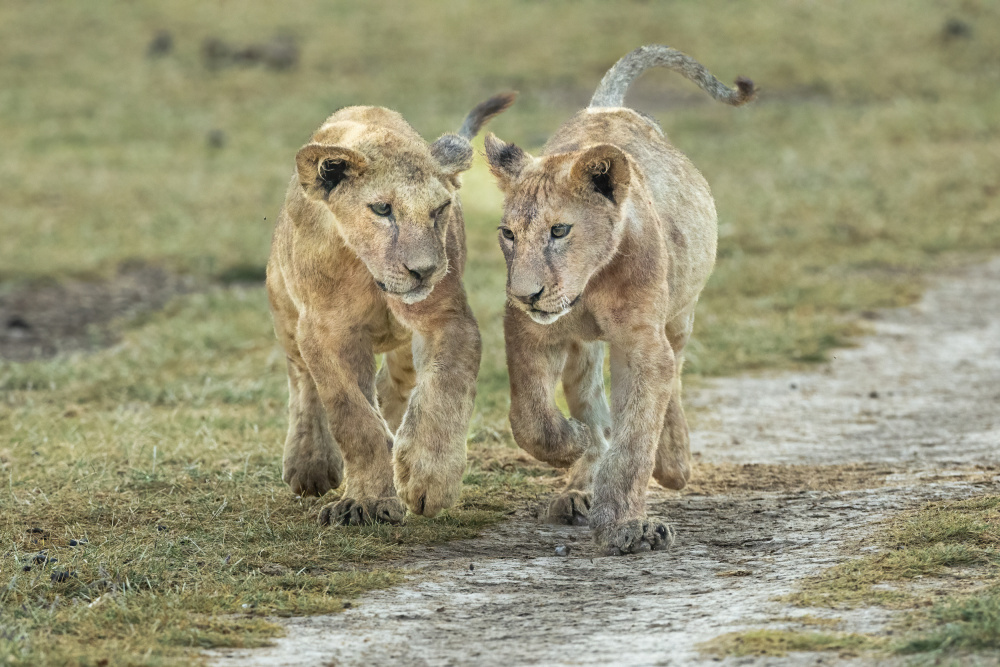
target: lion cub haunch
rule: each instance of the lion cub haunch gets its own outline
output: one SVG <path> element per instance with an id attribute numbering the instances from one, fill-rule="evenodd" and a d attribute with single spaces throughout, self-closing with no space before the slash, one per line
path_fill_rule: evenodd
<path id="1" fill-rule="evenodd" d="M 284 450 L 283 477 L 296 494 L 319 496 L 347 481 L 341 499 L 321 509 L 320 523 L 401 522 L 406 510 L 432 517 L 458 499 L 466 458 L 466 433 L 473 405 L 481 350 L 479 332 L 461 284 L 466 255 L 464 223 L 459 199 L 460 173 L 470 168 L 473 154 L 469 141 L 488 120 L 511 105 L 515 94 L 497 95 L 473 109 L 460 130 L 428 145 L 397 112 L 375 107 L 349 107 L 332 114 L 296 156 L 296 172 L 290 182 L 274 234 L 267 270 L 267 285 L 276 335 L 287 353 L 289 381 L 289 427 Z M 385 353 L 383 365 L 376 371 L 377 353 Z"/>
<path id="2" fill-rule="evenodd" d="M 688 429 L 680 401 L 680 379 L 684 347 L 692 331 L 696 301 L 714 265 L 717 237 L 717 216 L 709 187 L 698 170 L 670 144 L 655 121 L 623 106 L 628 85 L 648 67 L 663 66 L 677 71 L 726 104 L 741 105 L 754 97 L 753 82 L 738 78 L 736 91 L 725 86 L 693 59 L 665 46 L 646 46 L 626 55 L 605 75 L 589 106 L 560 128 L 537 158 L 488 134 L 485 153 L 505 198 L 499 241 L 507 263 L 507 304 L 504 326 L 511 394 L 510 424 L 517 444 L 539 459 L 570 470 L 568 486 L 548 506 L 549 521 L 591 525 L 599 548 L 612 555 L 668 547 L 674 536 L 669 525 L 646 517 L 644 496 L 651 476 L 670 489 L 682 489 L 691 474 Z M 611 407 L 605 399 L 603 371 L 604 343 L 610 348 Z M 561 380 L 572 417 L 566 419 L 554 405 L 555 385 Z"/>

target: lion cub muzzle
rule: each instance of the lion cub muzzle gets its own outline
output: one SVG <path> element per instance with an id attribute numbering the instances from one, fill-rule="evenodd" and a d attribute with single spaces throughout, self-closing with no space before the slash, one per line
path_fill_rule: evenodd
<path id="1" fill-rule="evenodd" d="M 432 232 L 422 233 L 401 229 L 397 239 L 391 250 L 384 266 L 391 267 L 379 272 L 372 271 L 378 288 L 388 296 L 398 298 L 407 304 L 417 303 L 425 298 L 433 291 L 434 287 L 448 272 L 448 261 L 444 245 Z"/>

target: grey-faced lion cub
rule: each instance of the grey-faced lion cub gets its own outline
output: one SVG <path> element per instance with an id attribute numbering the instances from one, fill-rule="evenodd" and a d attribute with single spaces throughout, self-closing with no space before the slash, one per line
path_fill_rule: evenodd
<path id="1" fill-rule="evenodd" d="M 674 538 L 669 525 L 646 517 L 645 496 L 651 475 L 667 488 L 682 489 L 691 474 L 688 431 L 680 400 L 680 377 L 684 347 L 692 331 L 696 301 L 714 265 L 718 222 L 710 189 L 699 171 L 670 144 L 654 120 L 623 106 L 627 86 L 648 67 L 663 66 L 677 71 L 723 102 L 737 106 L 751 100 L 755 91 L 751 81 L 738 78 L 736 91 L 727 88 L 692 58 L 664 46 L 645 46 L 625 56 L 606 73 L 589 105 L 557 131 L 537 158 L 488 134 L 485 155 L 505 197 L 499 241 L 507 262 L 507 304 L 504 326 L 511 395 L 510 423 L 517 444 L 543 462 L 570 469 L 569 484 L 548 506 L 548 520 L 591 525 L 599 548 L 612 555 L 667 547 Z M 603 390 L 603 341 L 610 345 L 611 403 L 610 410 Z M 566 419 L 553 403 L 555 387 L 561 378 L 572 418 Z"/>
<path id="2" fill-rule="evenodd" d="M 432 517 L 458 500 L 466 458 L 466 434 L 472 411 L 481 352 L 480 336 L 461 283 L 466 257 L 464 221 L 458 195 L 461 173 L 471 166 L 473 152 L 469 141 L 491 117 L 510 107 L 516 94 L 498 95 L 474 108 L 457 134 L 446 134 L 429 146 L 398 113 L 378 107 L 347 107 L 331 115 L 296 156 L 296 166 L 274 234 L 266 281 L 276 333 L 287 354 L 289 381 L 289 428 L 284 451 L 284 479 L 298 495 L 321 495 L 347 481 L 341 499 L 321 509 L 320 523 L 400 522 L 406 510 Z M 383 365 L 376 374 L 376 353 L 385 353 Z"/>

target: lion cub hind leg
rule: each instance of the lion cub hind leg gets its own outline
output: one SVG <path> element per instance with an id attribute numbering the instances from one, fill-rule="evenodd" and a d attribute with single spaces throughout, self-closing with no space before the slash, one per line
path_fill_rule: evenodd
<path id="1" fill-rule="evenodd" d="M 591 444 L 570 468 L 566 487 L 549 504 L 545 518 L 547 522 L 572 525 L 588 525 L 594 469 L 601 456 L 607 448 L 607 441 L 612 431 L 611 417 L 605 394 L 603 369 L 604 347 L 600 342 L 583 343 L 574 342 L 569 345 L 568 353 L 562 376 L 563 388 L 572 417 L 586 425 L 591 436 Z"/>
<path id="2" fill-rule="evenodd" d="M 408 343 L 385 354 L 382 365 L 376 376 L 376 385 L 381 413 L 391 431 L 396 433 L 406 411 L 411 393 L 416 384 L 416 371 L 414 366 L 411 343 Z"/>
<path id="3" fill-rule="evenodd" d="M 682 384 L 683 350 L 693 330 L 694 318 L 694 303 L 667 324 L 666 333 L 676 360 L 676 369 L 671 389 L 671 398 L 656 455 L 653 477 L 661 485 L 668 489 L 677 490 L 683 489 L 690 479 L 692 467 L 691 461 L 689 431 L 681 402 Z"/>
<path id="4" fill-rule="evenodd" d="M 656 454 L 653 476 L 658 483 L 667 489 L 676 490 L 684 489 L 690 479 L 692 466 L 690 448 L 689 430 L 681 403 L 681 385 L 680 376 L 675 376 L 673 383 L 673 387 L 665 421 Z"/>
<path id="5" fill-rule="evenodd" d="M 312 379 L 307 370 L 289 357 L 288 363 L 289 385 L 289 425 L 283 457 L 283 480 L 288 483 L 295 494 L 305 496 L 321 496 L 330 490 L 339 487 L 343 479 L 343 461 L 341 453 L 330 432 L 327 417 Z"/>

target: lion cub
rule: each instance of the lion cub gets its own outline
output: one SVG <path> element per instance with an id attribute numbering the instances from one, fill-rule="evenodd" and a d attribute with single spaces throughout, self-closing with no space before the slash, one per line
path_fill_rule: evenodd
<path id="1" fill-rule="evenodd" d="M 402 521 L 407 507 L 414 513 L 432 517 L 458 500 L 466 459 L 466 434 L 472 411 L 481 352 L 480 336 L 461 283 L 466 257 L 464 221 L 458 195 L 461 173 L 471 167 L 473 152 L 469 141 L 484 123 L 513 104 L 515 93 L 493 96 L 470 112 L 458 134 L 446 134 L 429 146 L 398 113 L 378 107 L 347 107 L 331 115 L 296 156 L 297 171 L 290 182 L 273 238 L 266 281 L 276 333 L 287 354 L 289 381 L 289 425 L 283 460 L 283 478 L 296 494 L 321 496 L 347 479 L 342 498 L 320 510 L 320 524 L 353 524 Z M 375 354 L 385 353 L 383 364 L 376 374 Z"/>
<path id="2" fill-rule="evenodd" d="M 752 81 L 737 79 L 737 92 L 727 88 L 696 61 L 670 48 L 654 45 L 637 49 L 620 60 L 603 78 L 589 105 L 559 129 L 536 158 L 490 134 L 486 140 L 486 156 L 505 198 L 499 240 L 507 265 L 507 304 L 504 325 L 511 394 L 510 423 L 517 444 L 538 459 L 570 470 L 568 487 L 548 505 L 549 521 L 592 525 L 597 546 L 610 555 L 665 548 L 674 540 L 670 526 L 645 516 L 645 495 L 651 475 L 667 488 L 682 489 L 691 474 L 688 431 L 680 400 L 680 378 L 684 347 L 692 331 L 696 301 L 714 265 L 718 221 L 709 187 L 697 169 L 670 144 L 655 121 L 623 105 L 628 85 L 648 67 L 665 66 L 692 80 L 719 101 L 739 106 L 755 96 Z M 611 409 L 604 396 L 603 341 L 610 345 Z M 561 378 L 572 418 L 566 419 L 554 404 L 555 386 Z"/>

